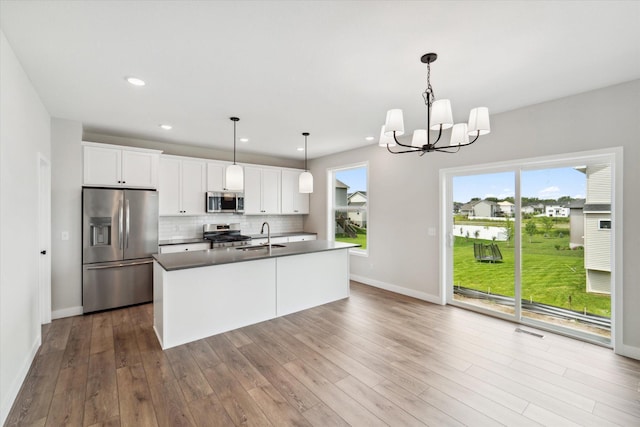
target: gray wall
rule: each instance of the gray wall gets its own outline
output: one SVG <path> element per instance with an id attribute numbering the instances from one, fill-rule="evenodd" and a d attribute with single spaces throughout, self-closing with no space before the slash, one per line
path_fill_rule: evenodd
<path id="1" fill-rule="evenodd" d="M 640 143 L 640 79 L 611 87 L 535 105 L 492 116 L 492 133 L 454 155 L 430 153 L 422 157 L 407 154 L 394 156 L 375 145 L 312 160 L 309 167 L 315 178 L 316 188 L 311 197 L 311 213 L 305 220 L 305 231 L 317 231 L 320 238 L 326 238 L 327 210 L 326 169 L 364 161 L 369 161 L 369 257 L 351 256 L 351 274 L 371 284 L 388 288 L 431 301 L 439 301 L 439 236 L 428 236 L 428 227 L 439 228 L 439 169 L 512 160 L 622 146 L 624 150 L 623 171 L 624 190 L 623 201 L 624 256 L 623 261 L 624 323 L 623 342 L 640 356 L 640 311 L 636 308 L 640 301 L 640 288 L 637 284 L 640 266 L 636 259 L 639 253 L 636 236 L 640 235 L 640 224 L 637 220 L 637 213 L 640 209 L 640 193 L 634 186 L 640 179 Z M 402 210 L 388 200 L 404 200 Z"/>
<path id="2" fill-rule="evenodd" d="M 50 162 L 50 117 L 5 37 L 4 33 L 0 31 L 0 239 L 0 424 L 3 424 L 41 341 L 41 321 L 39 309 L 40 294 L 38 268 L 40 253 L 38 234 L 38 152 Z"/>

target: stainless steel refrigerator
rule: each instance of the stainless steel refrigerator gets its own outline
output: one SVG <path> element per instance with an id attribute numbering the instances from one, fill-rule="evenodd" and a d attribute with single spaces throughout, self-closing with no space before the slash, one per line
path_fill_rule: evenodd
<path id="1" fill-rule="evenodd" d="M 153 296 L 153 260 L 150 256 L 158 251 L 158 192 L 151 190 L 144 190 L 89 188 L 83 188 L 83 312 L 85 313 L 151 301 Z"/>

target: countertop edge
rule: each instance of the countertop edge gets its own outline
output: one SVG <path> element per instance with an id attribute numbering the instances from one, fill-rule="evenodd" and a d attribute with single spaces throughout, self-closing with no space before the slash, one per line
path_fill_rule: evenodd
<path id="1" fill-rule="evenodd" d="M 154 260 L 167 272 L 195 268 L 254 261 L 282 257 L 308 254 L 336 250 L 348 249 L 361 246 L 357 244 L 319 240 L 288 243 L 285 248 L 273 248 L 269 254 L 267 249 L 247 252 L 239 251 L 235 248 L 212 249 L 204 251 L 200 251 L 184 253 L 158 254 L 153 255 Z"/>

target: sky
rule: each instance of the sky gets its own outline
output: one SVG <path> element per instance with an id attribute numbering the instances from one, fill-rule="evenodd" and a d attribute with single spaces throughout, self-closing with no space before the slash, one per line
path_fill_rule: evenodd
<path id="1" fill-rule="evenodd" d="M 531 198 L 536 197 L 540 199 L 556 199 L 562 196 L 569 196 L 573 198 L 584 198 L 586 193 L 586 179 L 584 174 L 572 168 L 553 168 L 528 171 L 523 171 L 521 178 L 521 196 Z M 500 173 L 475 175 L 454 177 L 453 184 L 453 199 L 457 202 L 465 203 L 476 197 L 483 199 L 489 197 L 494 197 L 501 199 L 514 196 L 514 173 L 510 172 Z"/>
<path id="2" fill-rule="evenodd" d="M 357 191 L 367 191 L 366 179 L 367 175 L 365 166 L 360 168 L 350 169 L 346 170 L 336 171 L 336 178 L 344 183 L 349 186 L 348 192 L 351 193 Z"/>

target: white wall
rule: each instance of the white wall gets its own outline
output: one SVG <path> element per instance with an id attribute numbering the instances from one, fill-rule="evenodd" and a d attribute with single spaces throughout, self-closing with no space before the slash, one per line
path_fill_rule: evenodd
<path id="1" fill-rule="evenodd" d="M 623 178 L 624 184 L 623 202 L 624 252 L 623 265 L 624 319 L 623 346 L 629 346 L 630 352 L 640 358 L 640 311 L 636 308 L 640 301 L 638 250 L 636 235 L 640 235 L 640 224 L 637 220 L 637 213 L 640 209 L 640 193 L 634 186 L 640 181 L 640 143 L 640 79 L 611 87 L 535 105 L 492 116 L 492 133 L 454 155 L 429 153 L 422 157 L 410 154 L 394 155 L 375 145 L 312 160 L 310 166 L 317 186 L 311 197 L 311 213 L 305 220 L 304 229 L 318 231 L 320 238 L 326 238 L 327 168 L 369 161 L 369 257 L 351 256 L 351 275 L 370 283 L 431 301 L 440 300 L 438 236 L 428 236 L 428 227 L 439 227 L 439 169 L 446 168 L 621 146 L 624 150 Z"/>
<path id="2" fill-rule="evenodd" d="M 82 254 L 81 225 L 82 218 L 81 213 L 82 151 L 81 147 L 82 129 L 80 122 L 58 119 L 52 119 L 51 137 L 52 149 L 52 285 L 52 319 L 82 314 L 81 264 Z M 61 241 L 61 234 L 64 230 L 69 233 L 69 240 Z"/>
<path id="3" fill-rule="evenodd" d="M 17 59 L 3 32 L 0 32 L 0 284 L 0 423 L 4 423 L 13 402 L 25 377 L 41 341 L 41 331 L 39 305 L 38 267 L 39 247 L 37 231 L 38 217 L 38 179 L 37 156 L 39 152 L 50 161 L 50 117 Z"/>

